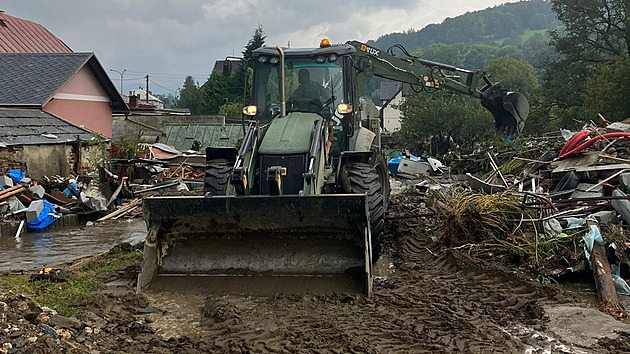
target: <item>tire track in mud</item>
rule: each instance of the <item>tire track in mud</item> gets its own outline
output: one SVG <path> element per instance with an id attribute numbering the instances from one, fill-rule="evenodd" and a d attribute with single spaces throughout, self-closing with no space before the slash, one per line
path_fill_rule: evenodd
<path id="1" fill-rule="evenodd" d="M 208 297 L 203 311 L 208 332 L 206 340 L 212 349 L 223 351 L 232 350 L 278 352 L 360 352 L 381 353 L 394 352 L 433 353 L 471 352 L 475 353 L 498 352 L 510 353 L 523 351 L 530 333 L 522 339 L 507 332 L 516 325 L 534 330 L 544 330 L 543 304 L 571 301 L 558 293 L 507 271 L 476 262 L 454 251 L 440 252 L 440 248 L 413 231 L 419 229 L 393 226 L 389 233 L 390 253 L 394 252 L 395 272 L 375 283 L 374 294 L 370 299 L 361 296 L 333 294 L 325 295 L 277 296 L 273 298 L 246 298 L 234 296 Z"/>

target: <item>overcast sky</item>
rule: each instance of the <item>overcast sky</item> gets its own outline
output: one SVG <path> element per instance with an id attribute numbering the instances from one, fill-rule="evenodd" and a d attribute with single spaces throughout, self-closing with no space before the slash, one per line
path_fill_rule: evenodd
<path id="1" fill-rule="evenodd" d="M 355 39 L 366 41 L 391 32 L 419 29 L 431 23 L 438 23 L 446 18 L 504 3 L 508 0 L 291 0 L 23 0 L 0 0 L 0 9 L 10 15 L 40 23 L 74 50 L 95 52 L 105 69 L 128 70 L 125 74 L 124 91 L 146 85 L 141 77 L 148 73 L 155 84 L 150 87 L 152 92 L 173 93 L 181 86 L 186 75 L 193 75 L 200 84 L 204 83 L 216 60 L 232 54 L 239 55 L 258 24 L 262 24 L 268 43 L 285 45 L 290 41 L 291 47 L 316 46 L 321 38 L 326 37 L 334 43 Z M 120 75 L 109 72 L 115 84 L 120 86 Z"/>

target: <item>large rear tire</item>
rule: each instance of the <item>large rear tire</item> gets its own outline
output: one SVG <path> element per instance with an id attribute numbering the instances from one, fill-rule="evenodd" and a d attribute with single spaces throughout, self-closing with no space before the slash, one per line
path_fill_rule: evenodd
<path id="1" fill-rule="evenodd" d="M 221 196 L 226 194 L 227 188 L 229 183 L 229 179 L 234 163 L 226 159 L 215 159 L 207 161 L 206 166 L 204 184 L 204 196 Z"/>
<path id="2" fill-rule="evenodd" d="M 384 228 L 384 215 L 385 211 L 384 198 L 382 191 L 382 185 L 378 173 L 372 164 L 366 163 L 353 162 L 349 163 L 342 167 L 341 176 L 341 181 L 345 192 L 355 194 L 367 194 L 370 216 L 371 237 L 372 249 L 372 259 L 374 263 L 380 255 L 381 247 L 381 241 Z"/>
<path id="3" fill-rule="evenodd" d="M 384 209 L 386 213 L 388 209 L 389 198 L 390 194 L 389 171 L 387 166 L 387 162 L 384 155 L 379 151 L 374 151 L 372 156 L 369 161 L 369 162 L 375 169 L 379 177 L 379 180 L 382 186 L 382 192 L 384 199 Z"/>

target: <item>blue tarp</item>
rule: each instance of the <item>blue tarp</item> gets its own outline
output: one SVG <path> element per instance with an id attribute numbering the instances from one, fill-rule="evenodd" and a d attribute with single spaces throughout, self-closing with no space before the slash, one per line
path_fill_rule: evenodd
<path id="1" fill-rule="evenodd" d="M 390 159 L 387 164 L 389 170 L 393 176 L 397 176 L 398 168 L 403 158 L 407 158 L 413 161 L 425 161 L 417 156 L 411 155 L 408 157 L 401 156 L 394 158 Z"/>
<path id="2" fill-rule="evenodd" d="M 66 188 L 63 192 L 65 194 L 69 197 L 72 197 L 73 193 L 69 190 L 71 189 Z M 76 190 L 78 190 L 78 187 L 76 183 L 72 182 L 69 184 Z"/>
<path id="3" fill-rule="evenodd" d="M 31 222 L 26 224 L 28 228 L 34 230 L 42 230 L 54 223 L 58 219 L 54 215 L 54 206 L 49 202 L 43 199 L 43 209 L 38 218 Z"/>
<path id="4" fill-rule="evenodd" d="M 7 175 L 11 178 L 12 178 L 15 183 L 19 183 L 25 176 L 25 173 L 18 169 L 11 169 L 7 171 Z"/>

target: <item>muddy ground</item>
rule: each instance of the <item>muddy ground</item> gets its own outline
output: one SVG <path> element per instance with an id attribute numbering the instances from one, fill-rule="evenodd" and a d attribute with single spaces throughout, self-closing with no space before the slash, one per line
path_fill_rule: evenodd
<path id="1" fill-rule="evenodd" d="M 471 258 L 455 250 L 446 249 L 432 242 L 429 236 L 433 233 L 430 220 L 417 218 L 389 220 L 380 271 L 372 298 L 351 294 L 311 295 L 277 295 L 269 297 L 183 295 L 156 293 L 136 296 L 131 289 L 137 269 L 137 262 L 120 269 L 110 267 L 98 275 L 100 282 L 89 297 L 75 303 L 65 317 L 35 303 L 31 297 L 5 291 L 0 294 L 0 352 L 165 352 L 249 352 L 428 353 L 516 353 L 531 352 L 609 353 L 630 352 L 630 326 L 609 317 L 590 307 L 576 294 L 558 286 L 544 286 L 522 274 Z M 389 215 L 404 215 L 422 210 L 422 201 L 412 193 L 393 197 Z"/>

